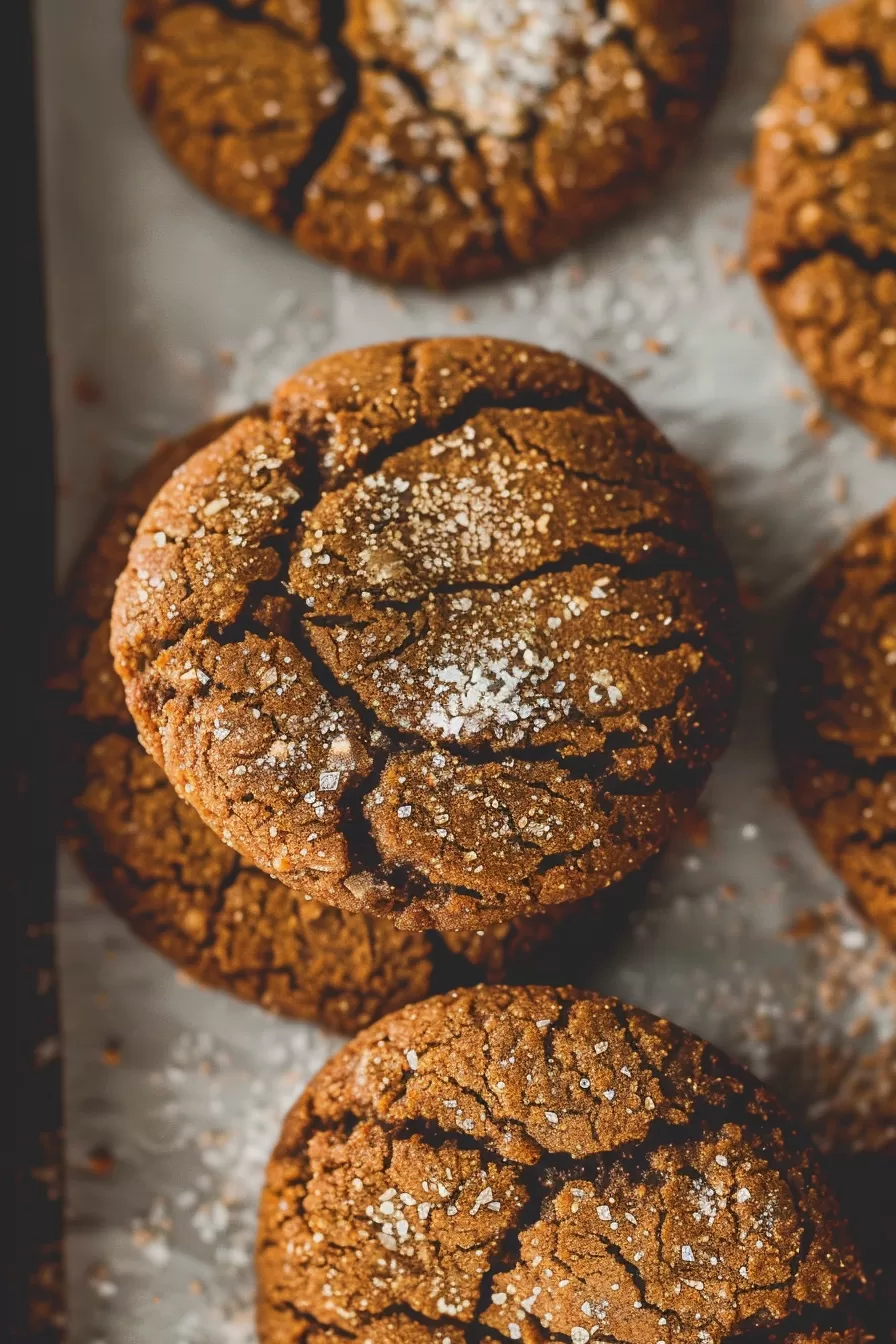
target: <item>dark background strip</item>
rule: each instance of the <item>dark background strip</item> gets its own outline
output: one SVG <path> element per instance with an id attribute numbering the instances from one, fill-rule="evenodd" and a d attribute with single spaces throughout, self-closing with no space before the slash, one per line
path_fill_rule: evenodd
<path id="1" fill-rule="evenodd" d="M 40 218 L 33 17 L 29 0 L 15 0 L 6 10 L 7 173 L 6 211 L 13 220 L 13 246 L 4 252 L 12 303 L 10 383 L 4 402 L 11 410 L 3 445 L 3 534 L 7 557 L 3 572 L 3 720 L 1 757 L 3 786 L 4 894 L 0 927 L 0 978 L 9 1006 L 2 1031 L 4 1092 L 2 1149 L 11 1198 L 5 1202 L 5 1268 L 9 1298 L 3 1338 L 57 1344 L 65 1332 L 62 1278 L 61 1067 L 55 957 L 53 816 L 50 804 L 52 761 L 42 670 L 53 584 L 54 544 L 53 428 Z"/>

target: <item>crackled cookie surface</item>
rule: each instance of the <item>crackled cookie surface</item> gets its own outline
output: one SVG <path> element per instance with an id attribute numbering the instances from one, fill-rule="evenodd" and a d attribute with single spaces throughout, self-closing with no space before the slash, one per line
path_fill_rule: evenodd
<path id="1" fill-rule="evenodd" d="M 572 933 L 572 924 L 559 909 L 463 934 L 402 933 L 385 920 L 339 910 L 305 899 L 252 866 L 222 842 L 178 796 L 159 767 L 140 746 L 109 651 L 109 618 L 113 591 L 140 518 L 155 493 L 192 454 L 226 430 L 232 421 L 209 425 L 184 439 L 164 444 L 124 489 L 74 571 L 64 617 L 61 665 L 55 680 L 68 754 L 67 834 L 103 897 L 147 941 L 197 979 L 285 1015 L 311 1019 L 338 1031 L 354 1032 L 379 1016 L 438 988 L 506 976 L 545 945 L 561 923 Z"/>
<path id="2" fill-rule="evenodd" d="M 131 0 L 126 14 L 133 39 L 132 84 L 165 150 L 197 184 L 226 205 L 291 238 L 318 256 L 388 280 L 443 286 L 489 277 L 556 253 L 641 198 L 709 107 L 725 64 L 728 0 L 542 0 L 536 5 L 520 0 L 332 0 Z"/>
<path id="3" fill-rule="evenodd" d="M 784 651 L 778 710 L 778 740 L 784 775 L 796 809 L 825 857 L 840 874 L 868 916 L 896 944 L 896 636 L 896 506 L 863 525 L 808 585 Z"/>
<path id="4" fill-rule="evenodd" d="M 739 653 L 732 581 L 697 475 L 611 382 L 571 360 L 520 344 L 476 338 L 373 347 L 323 359 L 279 387 L 268 414 L 245 418 L 198 455 L 158 494 L 141 522 L 115 599 L 112 645 L 142 739 L 179 791 L 227 843 L 300 892 L 346 908 L 393 916 L 402 927 L 470 928 L 591 895 L 645 863 L 695 798 L 729 734 Z"/>
<path id="5" fill-rule="evenodd" d="M 391 1016 L 358 1037 L 323 1069 L 289 1114 L 268 1170 L 258 1237 L 259 1324 L 262 1344 L 321 1344 L 325 1341 L 479 1344 L 575 1344 L 611 1340 L 621 1344 L 719 1344 L 737 1339 L 858 1341 L 852 1298 L 863 1289 L 863 1277 L 815 1158 L 775 1101 L 757 1081 L 694 1036 L 615 1000 L 573 990 L 479 988 L 432 999 Z"/>
<path id="6" fill-rule="evenodd" d="M 854 417 L 885 445 L 896 451 L 896 4 L 891 0 L 852 0 L 829 8 L 812 21 L 794 48 L 782 83 L 760 116 L 755 166 L 755 208 L 750 241 L 751 263 L 786 339 L 832 402 Z"/>

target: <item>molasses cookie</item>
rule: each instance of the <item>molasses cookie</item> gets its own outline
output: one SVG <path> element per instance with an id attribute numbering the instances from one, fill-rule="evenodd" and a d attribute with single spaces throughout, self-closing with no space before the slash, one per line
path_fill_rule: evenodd
<path id="1" fill-rule="evenodd" d="M 221 203 L 290 238 L 315 255 L 387 281 L 447 286 L 495 276 L 556 254 L 645 196 L 680 144 L 694 132 L 713 99 L 726 58 L 728 0 L 541 0 L 537 5 L 520 0 L 331 0 L 131 0 L 126 13 L 133 40 L 132 88 L 162 145 L 191 179 Z"/>
<path id="2" fill-rule="evenodd" d="M 309 1019 L 347 1033 L 434 989 L 518 973 L 536 948 L 544 956 L 549 936 L 563 923 L 571 934 L 576 921 L 560 918 L 561 910 L 462 934 L 401 933 L 390 922 L 309 902 L 251 866 L 206 827 L 194 809 L 180 800 L 160 769 L 140 747 L 109 652 L 109 617 L 115 580 L 123 567 L 138 521 L 155 493 L 193 453 L 225 432 L 233 419 L 206 426 L 185 439 L 164 444 L 124 490 L 75 569 L 64 619 L 62 669 L 55 680 L 68 752 L 65 805 L 69 838 L 101 895 L 144 939 L 200 981 L 289 1016 Z"/>
<path id="3" fill-rule="evenodd" d="M 783 773 L 797 811 L 825 858 L 839 873 L 864 910 L 892 942 L 896 940 L 896 619 L 896 505 L 861 527 L 809 584 L 800 605 L 782 659 L 778 709 L 778 741 Z"/>
<path id="4" fill-rule="evenodd" d="M 861 423 L 885 445 L 896 451 L 896 5 L 893 0 L 849 0 L 825 10 L 812 21 L 795 46 L 783 82 L 760 115 L 755 168 L 755 207 L 750 240 L 751 263 L 784 337 L 822 389 L 836 405 Z"/>
<path id="5" fill-rule="evenodd" d="M 739 647 L 734 586 L 699 476 L 611 382 L 570 359 L 518 343 L 472 338 L 395 343 L 327 357 L 280 385 L 268 412 L 245 417 L 198 454 L 159 492 L 140 523 L 114 602 L 112 647 L 141 739 L 179 791 L 221 838 L 291 888 L 343 908 L 392 917 L 401 928 L 468 929 L 589 896 L 645 864 L 693 803 L 728 738 L 735 701 Z"/>
<path id="6" fill-rule="evenodd" d="M 735 1341 L 860 1340 L 854 1316 L 864 1277 L 816 1157 L 773 1097 L 751 1076 L 692 1034 L 611 999 L 573 989 L 481 988 L 452 993 L 403 1010 L 367 1030 L 325 1066 L 289 1114 L 268 1170 L 258 1238 L 259 1327 L 262 1344 L 408 1344 L 524 1343 L 729 1344 Z"/>

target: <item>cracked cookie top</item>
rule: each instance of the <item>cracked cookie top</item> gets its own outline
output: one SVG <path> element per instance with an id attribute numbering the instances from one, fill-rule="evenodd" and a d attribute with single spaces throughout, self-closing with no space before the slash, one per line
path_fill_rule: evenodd
<path id="1" fill-rule="evenodd" d="M 865 1282 L 818 1163 L 777 1103 L 755 1079 L 691 1034 L 612 999 L 574 990 L 478 988 L 435 998 L 391 1016 L 358 1037 L 324 1068 L 290 1112 L 268 1170 L 258 1237 L 259 1328 L 262 1344 L 321 1344 L 325 1341 L 479 1344 L 590 1344 L 721 1344 L 728 1341 L 858 1340 L 853 1313 Z"/>
<path id="2" fill-rule="evenodd" d="M 327 0 L 130 0 L 126 14 L 133 38 L 132 87 L 165 149 L 196 183 L 227 206 L 295 240 L 312 253 L 382 279 L 441 287 L 494 276 L 555 254 L 641 198 L 710 105 L 724 64 L 728 24 L 728 0 L 542 0 L 536 5 L 520 0 Z"/>
<path id="3" fill-rule="evenodd" d="M 893 0 L 849 0 L 826 10 L 809 24 L 794 48 L 783 82 L 760 115 L 755 164 L 755 207 L 750 240 L 751 263 L 787 341 L 832 401 L 896 451 L 896 5 Z"/>
<path id="4" fill-rule="evenodd" d="M 572 360 L 512 342 L 473 338 L 378 346 L 322 359 L 279 387 L 267 414 L 246 417 L 195 457 L 162 488 L 140 523 L 114 603 L 112 651 L 143 741 L 177 788 L 224 840 L 285 883 L 331 904 L 393 917 L 403 927 L 470 928 L 590 895 L 644 864 L 697 795 L 730 732 L 739 650 L 732 578 L 697 474 L 611 382 Z"/>
<path id="5" fill-rule="evenodd" d="M 109 651 L 109 622 L 115 581 L 124 566 L 141 515 L 174 470 L 236 423 L 233 419 L 205 426 L 183 439 L 164 443 L 123 489 L 74 568 L 64 609 L 54 685 L 67 757 L 62 801 L 68 837 L 100 893 L 142 938 L 202 982 L 291 1017 L 305 1018 L 350 1034 L 384 1014 L 439 989 L 521 972 L 536 948 L 543 956 L 549 939 L 561 925 L 570 937 L 579 924 L 558 907 L 479 931 L 443 935 L 397 930 L 391 922 L 309 901 L 260 871 L 223 843 L 178 796 L 159 767 L 140 746 Z"/>
<path id="6" fill-rule="evenodd" d="M 862 525 L 810 583 L 799 605 L 782 659 L 777 732 L 782 769 L 796 809 L 821 850 L 873 921 L 896 945 L 896 582 L 896 510 L 896 505 Z"/>

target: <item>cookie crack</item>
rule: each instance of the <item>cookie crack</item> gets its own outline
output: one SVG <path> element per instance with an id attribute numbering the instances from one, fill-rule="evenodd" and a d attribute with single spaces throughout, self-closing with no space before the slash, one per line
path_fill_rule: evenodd
<path id="1" fill-rule="evenodd" d="M 328 0 L 320 6 L 320 24 L 317 41 L 306 40 L 295 28 L 266 11 L 260 0 L 250 6 L 242 5 L 230 0 L 176 0 L 174 8 L 182 9 L 192 7 L 213 10 L 229 23 L 266 28 L 284 40 L 309 52 L 318 47 L 326 47 L 342 87 L 330 113 L 315 129 L 307 152 L 288 172 L 286 180 L 277 193 L 273 213 L 277 223 L 284 232 L 290 232 L 304 211 L 307 191 L 313 179 L 329 160 L 340 140 L 351 113 L 357 104 L 358 63 L 340 37 L 345 17 L 346 0 Z M 249 132 L 242 128 L 240 133 L 252 138 L 283 126 L 294 127 L 294 122 L 284 123 L 271 120 Z M 156 32 L 156 24 L 151 17 L 133 19 L 130 26 L 134 31 L 148 36 Z M 208 131 L 211 140 L 219 140 L 234 129 L 219 123 Z M 147 111 L 153 112 L 157 91 L 151 86 L 147 96 Z"/>
<path id="2" fill-rule="evenodd" d="M 812 32 L 809 37 L 826 61 L 832 65 L 844 68 L 859 66 L 864 72 L 874 99 L 878 102 L 896 102 L 896 87 L 888 81 L 878 52 L 874 48 L 864 46 L 846 47 L 839 47 L 826 42 L 818 32 Z"/>
<path id="3" fill-rule="evenodd" d="M 376 475 L 388 461 L 405 451 L 421 446 L 431 440 L 438 439 L 460 432 L 476 415 L 489 411 L 528 410 L 545 413 L 575 409 L 597 418 L 611 418 L 623 408 L 609 404 L 582 402 L 588 391 L 581 387 L 552 394 L 546 391 L 539 395 L 530 389 L 509 392 L 506 396 L 495 396 L 491 390 L 480 386 L 473 388 L 463 396 L 453 411 L 434 420 L 427 419 L 417 420 L 368 452 L 360 451 L 359 468 L 362 478 Z M 409 385 L 417 390 L 414 382 Z"/>
<path id="4" fill-rule="evenodd" d="M 824 162 L 832 164 L 841 159 L 857 146 L 868 141 L 874 142 L 884 128 L 880 125 L 872 127 L 848 129 L 839 124 L 835 129 L 838 140 L 837 148 L 824 153 Z M 819 151 L 795 141 L 790 145 L 790 151 L 801 165 L 814 167 L 819 161 Z M 836 185 L 826 180 L 819 188 L 818 200 L 835 206 L 839 193 Z M 788 179 L 787 185 L 792 185 L 794 173 Z"/>
<path id="5" fill-rule="evenodd" d="M 890 847 L 896 844 L 896 828 L 887 828 L 878 835 L 873 836 L 865 829 L 856 829 L 841 840 L 838 845 L 840 852 L 853 845 L 861 845 L 863 849 L 873 852 L 877 852 Z"/>
<path id="6" fill-rule="evenodd" d="M 516 1224 L 507 1229 L 482 1280 L 475 1312 L 477 1318 L 483 1317 L 491 1305 L 495 1282 L 498 1274 L 509 1273 L 520 1260 L 522 1247 L 521 1237 L 527 1228 L 534 1226 L 541 1216 L 544 1204 L 550 1193 L 548 1186 L 552 1173 L 539 1173 L 536 1168 L 520 1168 L 517 1175 L 526 1192 L 526 1202 L 520 1210 Z M 502 1338 L 509 1338 L 504 1331 L 494 1330 Z"/>
<path id="7" fill-rule="evenodd" d="M 429 1117 L 402 1118 L 389 1122 L 396 1137 L 418 1136 L 436 1147 L 448 1140 L 469 1151 L 477 1152 L 503 1167 L 536 1172 L 540 1162 L 548 1165 L 552 1177 L 564 1181 L 583 1179 L 596 1183 L 604 1177 L 607 1164 L 618 1164 L 630 1178 L 641 1176 L 649 1166 L 650 1158 L 662 1147 L 678 1149 L 705 1138 L 722 1121 L 749 1130 L 754 1120 L 750 1106 L 762 1088 L 735 1063 L 725 1060 L 725 1067 L 742 1083 L 744 1090 L 718 1101 L 704 1095 L 694 1097 L 692 1106 L 686 1113 L 678 1109 L 650 1120 L 645 1137 L 634 1137 L 583 1158 L 545 1148 L 520 1121 L 502 1115 L 499 1122 L 524 1135 L 539 1155 L 527 1165 L 509 1159 L 486 1137 L 473 1136 L 458 1127 L 450 1129 Z M 348 1109 L 337 1117 L 326 1119 L 315 1113 L 310 1122 L 311 1133 L 348 1134 L 365 1121 L 381 1127 L 386 1124 L 373 1109 L 359 1113 Z M 388 1099 L 381 1109 L 386 1113 L 407 1096 L 407 1087 L 427 1057 L 428 1051 L 419 1052 L 418 1070 L 404 1069 L 389 1086 Z M 453 1084 L 458 1094 L 490 1112 L 501 1098 L 492 1092 L 490 1096 L 456 1080 Z M 776 1131 L 786 1117 L 774 1118 Z"/>
<path id="8" fill-rule="evenodd" d="M 348 1344 L 358 1344 L 358 1334 L 354 1331 L 347 1331 L 337 1324 L 323 1321 L 309 1312 L 302 1311 L 292 1302 L 288 1300 L 282 1300 L 274 1304 L 268 1304 L 267 1309 L 279 1316 L 288 1318 L 292 1321 L 306 1325 L 313 1329 L 324 1332 L 324 1338 L 328 1334 L 337 1338 L 348 1341 Z"/>
<path id="9" fill-rule="evenodd" d="M 610 19 L 610 0 L 597 0 L 598 19 L 613 22 L 613 30 L 606 40 L 607 44 L 617 41 L 628 50 L 640 72 L 649 76 L 655 87 L 652 111 L 655 118 L 662 120 L 666 117 L 670 103 L 676 99 L 699 106 L 702 102 L 701 92 L 697 89 L 668 80 L 655 65 L 650 62 L 638 40 L 638 29 L 630 24 Z M 720 9 L 726 9 L 728 0 L 721 0 Z M 720 70 L 716 75 L 716 85 L 720 81 L 721 74 Z"/>
<path id="10" fill-rule="evenodd" d="M 362 805 L 368 795 L 377 788 L 391 752 L 400 749 L 400 738 L 384 725 L 353 688 L 339 679 L 318 652 L 299 620 L 294 625 L 295 643 L 310 665 L 315 679 L 333 700 L 347 702 L 365 727 L 368 739 L 366 745 L 373 762 L 371 770 L 359 778 L 342 796 L 345 823 L 359 854 L 374 860 L 369 867 L 375 872 L 384 870 L 384 860 Z"/>
<path id="11" fill-rule="evenodd" d="M 710 580 L 715 577 L 715 571 L 702 568 L 698 561 L 704 557 L 693 556 L 694 563 L 668 555 L 648 555 L 637 561 L 629 561 L 622 554 L 596 542 L 584 542 L 565 550 L 554 559 L 501 581 L 471 580 L 433 584 L 424 595 L 407 599 L 375 598 L 370 605 L 377 611 L 398 611 L 413 615 L 433 599 L 478 592 L 511 594 L 521 586 L 552 575 L 569 576 L 578 568 L 614 568 L 622 580 L 636 582 L 659 578 L 671 573 L 683 573 L 698 579 Z M 616 537 L 622 540 L 648 537 L 671 544 L 668 533 L 661 527 L 648 524 L 618 529 L 602 529 L 598 535 L 603 541 Z M 360 622 L 332 614 L 324 617 L 302 616 L 304 622 L 339 628 L 364 628 L 373 622 Z M 348 559 L 328 545 L 328 553 L 348 565 Z M 643 647 L 633 644 L 625 647 Z"/>
<path id="12" fill-rule="evenodd" d="M 496 425 L 494 431 L 513 453 L 520 456 L 521 448 L 542 458 L 574 479 L 590 482 L 612 488 L 631 488 L 633 484 L 632 477 L 616 477 L 597 471 L 590 472 L 575 468 L 554 456 L 544 446 L 528 436 L 526 425 L 513 426 Z M 639 479 L 647 480 L 669 490 L 671 494 L 687 492 L 681 489 L 682 483 L 664 476 L 661 471 L 648 471 L 645 463 L 639 462 Z M 600 409 L 585 408 L 585 413 L 592 419 L 605 424 L 611 432 L 617 422 L 613 414 L 602 413 Z M 546 406 L 542 408 L 525 407 L 521 409 L 539 409 L 546 417 L 569 408 Z M 520 433 L 520 442 L 516 440 L 511 431 L 518 428 Z M 658 464 L 668 459 L 666 455 L 661 455 Z"/>
<path id="13" fill-rule="evenodd" d="M 786 249 L 782 254 L 780 265 L 766 271 L 762 277 L 763 283 L 769 286 L 782 285 L 804 266 L 820 260 L 829 255 L 837 255 L 850 262 L 865 274 L 872 277 L 887 273 L 896 272 L 896 249 L 884 248 L 872 253 L 866 251 L 851 235 L 843 233 L 833 236 L 825 242 L 824 246 Z"/>
<path id="14" fill-rule="evenodd" d="M 821 767 L 838 774 L 848 776 L 851 782 L 866 781 L 870 783 L 880 783 L 889 775 L 896 772 L 896 756 L 881 754 L 872 759 L 858 755 L 846 742 L 838 742 L 820 735 L 803 721 L 796 722 L 791 721 L 780 724 L 778 732 L 791 741 L 795 736 L 799 742 Z M 851 784 L 843 791 L 850 792 Z"/>
<path id="15" fill-rule="evenodd" d="M 661 790 L 672 793 L 699 789 L 708 768 L 694 768 L 689 762 L 660 760 L 653 764 L 650 781 L 623 780 L 610 768 L 615 750 L 640 745 L 634 735 L 620 733 L 609 735 L 604 750 L 581 755 L 569 751 L 567 744 L 513 748 L 465 748 L 456 743 L 434 743 L 416 734 L 401 734 L 382 723 L 351 685 L 340 681 L 319 657 L 297 621 L 292 633 L 297 649 L 307 658 L 316 681 L 335 702 L 349 705 L 367 729 L 367 749 L 372 761 L 371 769 L 350 783 L 340 801 L 341 828 L 349 842 L 352 868 L 345 881 L 365 877 L 389 885 L 394 903 L 407 910 L 422 899 L 439 901 L 456 892 L 482 905 L 493 899 L 477 888 L 433 883 L 416 864 L 392 864 L 383 857 L 364 805 L 375 795 L 381 774 L 394 753 L 411 748 L 437 749 L 454 758 L 474 765 L 547 762 L 555 765 L 570 780 L 599 778 L 607 799 L 653 795 Z M 590 847 L 569 851 L 538 869 L 541 877 L 558 862 L 579 856 Z M 233 640 L 253 631 L 252 621 L 244 620 L 237 629 L 221 633 Z M 213 686 L 224 689 L 214 680 L 200 690 L 203 695 Z M 531 890 L 532 878 L 520 884 Z"/>
<path id="16" fill-rule="evenodd" d="M 468 130 L 460 116 L 448 109 L 437 108 L 433 105 L 423 82 L 412 70 L 381 57 L 369 63 L 363 63 L 362 68 L 389 74 L 401 84 L 422 110 L 434 118 L 442 118 L 452 126 L 470 156 L 483 171 L 484 183 L 478 194 L 494 226 L 493 245 L 507 268 L 513 269 L 519 267 L 520 259 L 514 254 L 506 236 L 503 213 L 497 204 L 491 184 L 489 166 L 481 152 L 478 136 Z M 464 204 L 453 185 L 450 172 L 450 160 L 438 160 L 439 184 L 449 192 L 457 203 Z M 513 143 L 517 137 L 507 137 Z"/>
<path id="17" fill-rule="evenodd" d="M 458 760 L 478 765 L 507 763 L 513 761 L 554 763 L 563 768 L 571 779 L 590 778 L 610 763 L 616 749 L 643 745 L 643 739 L 633 733 L 611 731 L 606 734 L 607 746 L 597 751 L 578 753 L 568 749 L 571 744 L 563 738 L 554 743 L 498 746 L 486 744 L 475 746 L 430 737 L 413 730 L 399 730 L 381 720 L 352 684 L 341 679 L 319 654 L 307 634 L 305 619 L 300 617 L 291 627 L 288 637 L 310 664 L 316 681 L 333 701 L 345 703 L 353 710 L 368 731 L 367 747 L 375 756 L 379 746 L 398 752 L 420 748 L 439 751 Z M 250 633 L 264 639 L 272 635 L 267 628 L 246 617 L 225 628 L 208 625 L 206 629 L 221 647 L 238 642 Z M 645 654 L 672 650 L 692 643 L 692 632 L 681 632 L 651 646 L 643 646 L 616 640 L 614 647 Z M 611 791 L 615 788 L 618 796 L 635 796 L 653 792 L 652 786 L 617 779 L 606 774 L 601 782 Z M 694 776 L 694 767 L 683 761 L 664 763 L 669 771 L 685 779 Z M 673 708 L 687 688 L 682 686 L 678 696 L 667 704 L 641 713 L 640 718 L 662 716 Z M 221 692 L 226 689 L 218 680 L 212 679 L 194 691 L 197 698 L 207 695 L 213 687 Z M 250 693 L 228 692 L 233 702 L 244 702 Z"/>
<path id="18" fill-rule="evenodd" d="M 320 6 L 320 42 L 327 48 L 342 85 L 342 90 L 329 117 L 318 126 L 307 154 L 292 168 L 278 197 L 277 215 L 285 232 L 293 231 L 300 217 L 304 214 L 307 192 L 318 172 L 326 165 L 341 139 L 349 119 L 358 102 L 358 63 L 348 46 L 340 39 L 346 13 L 346 0 L 326 0 Z"/>
<path id="19" fill-rule="evenodd" d="M 614 1262 L 636 1285 L 642 1305 L 671 1319 L 681 1330 L 682 1322 L 680 1315 L 673 1309 L 668 1306 L 662 1306 L 651 1300 L 646 1279 L 635 1262 L 627 1259 L 619 1246 L 605 1235 L 598 1233 L 595 1238 Z M 663 1226 L 667 1210 L 663 1209 L 661 1213 L 657 1241 L 661 1246 Z M 567 1269 L 573 1274 L 573 1266 L 567 1264 Z"/>
<path id="20" fill-rule="evenodd" d="M 379 1120 L 369 1117 L 385 1137 L 391 1155 L 395 1143 L 417 1136 L 436 1152 L 447 1140 L 463 1150 L 474 1152 L 512 1174 L 527 1193 L 514 1225 L 506 1230 L 481 1280 L 474 1320 L 459 1322 L 467 1339 L 509 1338 L 501 1328 L 480 1323 L 490 1305 L 497 1275 L 512 1272 L 522 1262 L 521 1237 L 544 1216 L 545 1205 L 560 1186 L 579 1180 L 601 1189 L 613 1169 L 621 1170 L 633 1183 L 649 1172 L 651 1156 L 665 1146 L 683 1149 L 690 1142 L 704 1139 L 709 1127 L 722 1116 L 726 1121 L 746 1125 L 755 1088 L 726 1103 L 700 1098 L 683 1125 L 664 1119 L 654 1121 L 645 1137 L 582 1160 L 547 1151 L 522 1130 L 539 1151 L 539 1158 L 530 1165 L 508 1160 L 485 1139 L 448 1129 L 430 1118 L 405 1119 L 389 1130 Z M 765 1307 L 738 1324 L 725 1338 L 726 1344 L 761 1344 L 780 1340 L 805 1323 L 830 1329 L 850 1322 L 857 1295 L 850 1291 L 831 1307 L 789 1301 L 785 1316 L 770 1322 Z M 807 1206 L 806 1190 L 788 1179 L 792 1200 L 804 1224 L 800 1247 L 792 1258 L 793 1275 L 779 1283 L 754 1284 L 745 1289 L 732 1285 L 735 1300 L 750 1291 L 791 1292 L 799 1265 L 805 1262 L 818 1230 Z M 653 1301 L 642 1272 L 614 1240 L 597 1231 L 596 1239 L 636 1286 L 641 1301 L 652 1310 L 673 1318 L 681 1328 L 681 1319 L 673 1308 Z M 407 1316 L 429 1326 L 457 1319 L 450 1316 L 429 1316 L 399 1302 L 378 1313 L 357 1312 L 361 1330 L 372 1321 Z M 457 1086 L 458 1096 L 487 1108 L 486 1098 L 474 1089 Z M 341 1132 L 341 1123 L 322 1124 L 317 1116 L 312 1132 Z M 413 1075 L 409 1074 L 392 1090 L 393 1103 L 402 1095 L 402 1083 Z M 661 1246 L 663 1210 L 656 1244 Z M 600 1336 L 611 1342 L 615 1337 L 602 1331 Z M 682 1175 L 689 1171 L 686 1164 L 679 1169 Z M 298 1179 L 307 1186 L 307 1173 Z M 264 1243 L 273 1249 L 276 1240 Z M 563 1332 L 557 1339 L 570 1338 Z"/>
<path id="21" fill-rule="evenodd" d="M 168 9 L 199 8 L 213 10 L 229 21 L 237 24 L 262 26 L 269 28 L 288 40 L 307 49 L 311 45 L 291 26 L 270 13 L 265 12 L 263 0 L 254 0 L 249 4 L 239 4 L 234 0 L 175 0 L 168 5 Z M 133 31 L 148 35 L 156 31 L 156 22 L 149 15 L 130 19 L 130 26 Z"/>
<path id="22" fill-rule="evenodd" d="M 563 767 L 570 778 L 587 778 L 595 768 L 606 770 L 618 750 L 645 746 L 644 735 L 634 730 L 607 728 L 602 748 L 588 752 L 576 752 L 566 736 L 544 744 L 463 743 L 428 736 L 416 729 L 398 729 L 384 722 L 353 685 L 345 681 L 314 648 L 313 640 L 303 633 L 296 641 L 316 669 L 326 673 L 325 687 L 333 697 L 347 699 L 372 736 L 379 736 L 396 750 L 404 751 L 421 748 L 440 752 L 455 759 L 478 765 L 497 764 L 513 761 L 553 763 Z M 688 648 L 699 651 L 706 661 L 718 665 L 699 639 L 699 631 L 691 629 L 677 632 L 647 644 L 621 639 L 606 639 L 601 647 L 646 658 Z M 642 724 L 653 724 L 674 713 L 688 689 L 686 678 L 679 683 L 673 696 L 662 704 L 640 711 L 638 717 Z M 413 629 L 397 648 L 389 650 L 370 662 L 383 662 L 418 642 L 426 632 Z M 694 767 L 684 760 L 672 762 L 660 757 L 659 764 L 684 780 L 692 775 Z M 339 617 L 328 617 L 315 622 L 313 618 L 303 618 L 296 624 L 327 629 L 340 628 Z M 568 719 L 574 725 L 591 725 L 593 721 L 576 709 L 570 709 Z M 636 785 L 627 786 L 616 780 L 619 795 L 642 792 Z M 611 773 L 603 780 L 610 789 L 614 782 Z M 364 630 L 375 621 L 360 624 Z M 675 787 L 670 778 L 669 787 Z"/>
<path id="23" fill-rule="evenodd" d="M 666 1077 L 662 1070 L 656 1066 L 643 1049 L 632 1031 L 628 1016 L 623 1009 L 620 1003 L 610 1001 L 608 1006 L 620 1029 L 627 1044 L 644 1069 L 651 1075 L 659 1088 L 668 1101 L 672 1099 L 669 1093 Z"/>
<path id="24" fill-rule="evenodd" d="M 472 388 L 462 396 L 454 409 L 435 418 L 421 413 L 407 426 L 369 448 L 364 444 L 359 445 L 357 462 L 346 475 L 345 483 L 341 485 L 339 474 L 328 471 L 323 460 L 326 449 L 331 446 L 333 431 L 330 421 L 312 429 L 307 427 L 291 432 L 314 450 L 303 463 L 303 498 L 299 516 L 311 513 L 322 498 L 377 474 L 391 459 L 410 449 L 461 431 L 478 414 L 489 411 L 528 410 L 545 413 L 575 409 L 595 418 L 612 420 L 626 409 L 625 403 L 590 399 L 589 388 L 581 386 L 555 393 L 524 388 L 497 397 L 489 388 L 480 385 Z M 422 399 L 424 394 L 417 383 L 415 353 L 419 346 L 428 344 L 424 339 L 405 342 L 402 347 L 403 374 L 400 385 L 411 390 Z M 290 417 L 284 416 L 288 426 Z"/>

